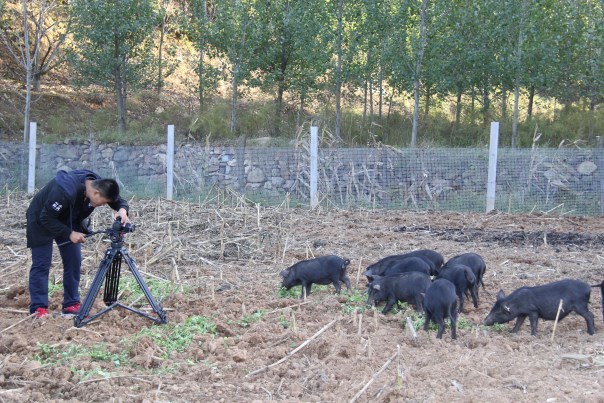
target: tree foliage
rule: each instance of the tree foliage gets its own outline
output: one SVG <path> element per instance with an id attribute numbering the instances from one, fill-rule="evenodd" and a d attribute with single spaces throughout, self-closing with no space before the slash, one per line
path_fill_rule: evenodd
<path id="1" fill-rule="evenodd" d="M 73 34 L 74 41 L 71 48 L 72 63 L 78 74 L 78 81 L 82 84 L 95 84 L 115 90 L 118 106 L 118 131 L 123 132 L 126 128 L 126 98 L 130 91 L 150 85 L 153 81 L 154 75 L 153 31 L 158 22 L 158 12 L 153 1 L 145 0 L 78 0 L 71 3 L 71 10 L 74 21 Z"/>
<path id="2" fill-rule="evenodd" d="M 417 121 L 413 127 L 400 128 L 399 138 L 415 137 L 404 131 L 425 130 L 421 120 L 431 115 L 431 105 L 453 104 L 451 136 L 463 136 L 457 131 L 462 123 L 486 127 L 491 120 L 501 119 L 505 134 L 503 140 L 514 145 L 515 137 L 507 127 L 507 105 L 514 99 L 513 132 L 522 121 L 530 122 L 535 95 L 568 108 L 581 103 L 594 114 L 604 99 L 604 2 L 595 0 L 486 0 L 479 2 L 462 0 L 338 0 L 76 0 L 68 3 L 75 22 L 70 44 L 72 67 L 80 84 L 96 84 L 115 90 L 120 118 L 125 120 L 125 100 L 128 92 L 148 86 L 154 81 L 157 90 L 163 86 L 167 63 L 162 38 L 168 33 L 172 44 L 191 47 L 198 53 L 191 70 L 197 73 L 200 108 L 227 86 L 231 109 L 229 131 L 238 134 L 237 115 L 242 98 L 252 91 L 269 96 L 275 101 L 271 133 L 278 136 L 289 103 L 302 113 L 306 108 L 325 111 L 336 116 L 324 119 L 324 123 L 340 138 L 343 114 L 348 109 L 362 110 L 363 121 L 358 125 L 379 140 L 379 129 L 390 117 L 390 110 L 398 107 L 398 113 L 410 121 L 408 104 L 412 104 Z M 3 18 L 2 32 L 9 33 L 18 28 L 18 22 Z M 518 108 L 519 99 L 523 99 L 527 109 Z M 382 113 L 385 100 L 388 104 L 388 113 Z M 591 120 L 590 137 L 594 129 L 595 117 Z"/>

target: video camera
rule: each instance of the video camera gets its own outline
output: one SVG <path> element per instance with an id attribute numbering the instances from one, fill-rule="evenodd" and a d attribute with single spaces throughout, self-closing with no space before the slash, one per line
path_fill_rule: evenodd
<path id="1" fill-rule="evenodd" d="M 131 223 L 127 223 L 122 225 L 121 220 L 120 218 L 116 218 L 112 226 L 112 230 L 115 231 L 123 233 L 130 233 L 134 232 L 135 229 L 135 225 Z"/>

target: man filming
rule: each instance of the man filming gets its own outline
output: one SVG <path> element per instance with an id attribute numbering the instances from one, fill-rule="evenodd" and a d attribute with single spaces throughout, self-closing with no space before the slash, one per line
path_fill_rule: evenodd
<path id="1" fill-rule="evenodd" d="M 53 240 L 57 243 L 63 264 L 63 285 L 64 291 L 62 309 L 64 315 L 76 315 L 80 308 L 80 299 L 79 288 L 81 264 L 81 244 L 86 241 L 85 234 L 88 230 L 83 223 L 97 206 L 108 205 L 117 212 L 115 218 L 120 220 L 122 225 L 128 222 L 128 203 L 119 196 L 119 184 L 113 179 L 103 179 L 97 174 L 88 170 L 80 170 L 66 171 L 60 170 L 52 180 L 34 196 L 27 210 L 27 247 L 31 248 L 32 262 L 29 278 L 30 305 L 29 312 L 37 318 L 42 318 L 48 315 L 48 282 L 53 250 Z"/>

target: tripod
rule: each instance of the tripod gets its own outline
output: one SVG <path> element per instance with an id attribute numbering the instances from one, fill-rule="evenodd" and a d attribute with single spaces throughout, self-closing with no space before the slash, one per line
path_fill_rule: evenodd
<path id="1" fill-rule="evenodd" d="M 121 307 L 135 313 L 147 318 L 159 324 L 167 323 L 166 315 L 160 303 L 156 301 L 139 272 L 135 263 L 123 245 L 123 240 L 124 232 L 115 229 L 115 224 L 114 228 L 95 232 L 88 235 L 102 233 L 109 234 L 111 241 L 111 247 L 107 249 L 104 257 L 95 276 L 89 291 L 82 304 L 81 308 L 74 318 L 74 326 L 79 328 L 83 326 L 112 309 L 116 307 Z M 129 306 L 123 304 L 118 301 L 118 292 L 122 261 L 125 261 L 130 271 L 141 288 L 153 311 L 157 314 L 158 318 L 153 317 L 146 313 Z M 103 301 L 106 307 L 93 315 L 88 316 L 94 302 L 97 297 L 103 282 L 105 282 Z"/>

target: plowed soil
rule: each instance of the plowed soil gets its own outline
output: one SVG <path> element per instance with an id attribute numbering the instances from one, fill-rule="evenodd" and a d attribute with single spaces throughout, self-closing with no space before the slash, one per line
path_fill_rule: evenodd
<path id="1" fill-rule="evenodd" d="M 481 325 L 501 288 L 507 293 L 523 285 L 538 285 L 565 278 L 579 279 L 594 285 L 604 281 L 604 217 L 577 217 L 539 213 L 524 215 L 427 212 L 308 210 L 286 208 L 262 208 L 242 200 L 235 208 L 154 200 L 131 201 L 131 218 L 138 228 L 125 236 L 125 246 L 166 311 L 168 324 L 159 324 L 125 309 L 116 308 L 78 329 L 72 319 L 59 316 L 62 295 L 60 258 L 56 252 L 50 275 L 57 288 L 50 299 L 52 315 L 40 321 L 28 316 L 27 276 L 31 258 L 25 244 L 24 213 L 28 200 L 22 195 L 9 195 L 0 209 L 4 221 L 0 257 L 0 401 L 177 401 L 373 401 L 604 402 L 604 327 L 600 288 L 592 288 L 590 308 L 596 319 L 596 335 L 588 335 L 584 319 L 573 313 L 558 323 L 539 320 L 538 336 L 531 336 L 528 320 L 518 333 L 509 333 L 513 323 L 492 327 Z M 447 259 L 463 252 L 478 252 L 488 264 L 478 309 L 468 302 L 460 316 L 456 340 L 451 340 L 449 328 L 439 340 L 433 327 L 426 333 L 412 308 L 402 306 L 387 315 L 365 307 L 366 280 L 359 273 L 379 258 L 422 248 L 434 249 Z M 299 300 L 300 288 L 289 293 L 281 292 L 279 272 L 299 260 L 332 253 L 352 260 L 347 270 L 354 290 L 336 295 L 333 286 L 316 287 L 305 301 Z M 82 297 L 86 294 L 108 244 L 99 235 L 90 238 L 83 249 Z M 187 340 L 179 330 L 190 329 L 192 319 L 209 321 L 216 326 L 206 334 L 200 330 Z M 95 214 L 95 229 L 111 225 L 110 209 L 101 208 Z M 175 290 L 162 295 L 158 284 L 165 284 Z M 408 325 L 407 319 L 420 324 L 415 332 Z M 92 311 L 104 307 L 100 295 Z M 181 343 L 173 350 L 168 342 Z"/>

